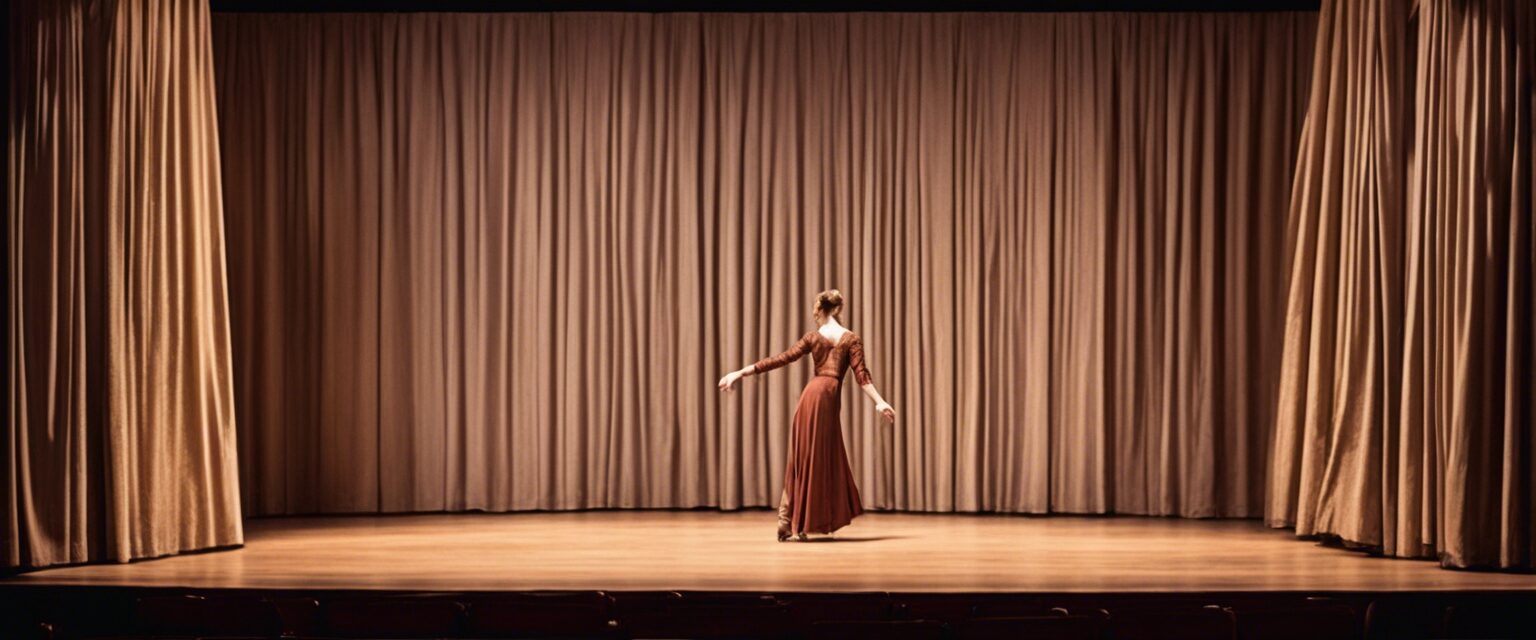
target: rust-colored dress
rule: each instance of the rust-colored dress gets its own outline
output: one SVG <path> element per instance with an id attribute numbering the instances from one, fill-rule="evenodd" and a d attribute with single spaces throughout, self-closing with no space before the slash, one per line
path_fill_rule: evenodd
<path id="1" fill-rule="evenodd" d="M 755 362 L 755 374 L 783 367 L 810 353 L 815 366 L 815 376 L 805 386 L 792 419 L 790 446 L 784 484 L 787 498 L 791 530 L 796 533 L 830 533 L 846 525 L 863 512 L 860 497 L 851 472 L 842 438 L 840 419 L 841 384 L 844 373 L 851 368 L 858 385 L 868 384 L 871 379 L 864 361 L 863 346 L 858 334 L 846 330 L 836 343 L 813 329 L 784 353 Z"/>

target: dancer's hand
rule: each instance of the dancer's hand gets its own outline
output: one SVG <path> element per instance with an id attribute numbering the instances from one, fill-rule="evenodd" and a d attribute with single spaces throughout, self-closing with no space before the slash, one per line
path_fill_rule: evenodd
<path id="1" fill-rule="evenodd" d="M 889 403 L 881 402 L 876 408 L 877 412 L 883 415 L 888 422 L 894 423 L 896 417 L 896 413 Z"/>
<path id="2" fill-rule="evenodd" d="M 744 376 L 739 370 L 728 373 L 719 380 L 718 385 L 719 390 L 723 392 L 730 392 L 738 381 Z"/>

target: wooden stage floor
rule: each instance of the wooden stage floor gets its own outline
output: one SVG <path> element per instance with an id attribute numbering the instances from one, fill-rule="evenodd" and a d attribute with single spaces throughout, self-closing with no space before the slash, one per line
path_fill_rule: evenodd
<path id="1" fill-rule="evenodd" d="M 247 522 L 245 548 L 115 565 L 80 566 L 31 572 L 0 581 L 10 585 L 124 585 L 211 588 L 444 590 L 461 591 L 559 589 L 642 590 L 989 592 L 1131 592 L 1532 590 L 1536 575 L 1442 570 L 1432 561 L 1384 559 L 1295 539 L 1289 531 L 1267 529 L 1255 521 L 1211 521 L 1132 517 L 1029 517 L 868 513 L 829 541 L 776 543 L 771 512 L 655 511 L 596 512 L 255 519 Z"/>

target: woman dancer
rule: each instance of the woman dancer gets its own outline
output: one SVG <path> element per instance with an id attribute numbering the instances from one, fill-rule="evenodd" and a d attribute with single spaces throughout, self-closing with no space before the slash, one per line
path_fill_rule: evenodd
<path id="1" fill-rule="evenodd" d="M 763 359 L 722 377 L 718 384 L 720 391 L 729 392 L 741 378 L 783 367 L 810 353 L 815 366 L 815 375 L 805 386 L 792 419 L 790 447 L 783 491 L 778 512 L 778 539 L 781 543 L 792 536 L 804 541 L 809 533 L 830 533 L 848 524 L 863 511 L 860 497 L 852 475 L 841 436 L 840 413 L 841 383 L 844 373 L 851 368 L 857 383 L 887 421 L 895 421 L 895 412 L 876 390 L 865 364 L 862 341 L 858 335 L 840 324 L 837 319 L 843 305 L 843 296 L 837 289 L 820 292 L 813 302 L 813 315 L 820 328 L 807 333 L 794 345 L 779 355 Z"/>

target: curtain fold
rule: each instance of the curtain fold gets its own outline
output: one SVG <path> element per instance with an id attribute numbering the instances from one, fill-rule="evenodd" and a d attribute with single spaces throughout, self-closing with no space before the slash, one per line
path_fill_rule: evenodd
<path id="1" fill-rule="evenodd" d="M 844 403 L 846 440 L 866 506 L 886 510 L 1260 516 L 1279 369 L 1289 191 L 1314 42 L 1313 14 L 216 14 L 214 24 L 245 507 L 252 513 L 768 506 L 779 496 L 791 410 L 808 372 L 795 368 L 748 382 L 743 394 L 716 393 L 718 375 L 786 347 L 810 327 L 809 297 L 831 286 L 849 295 L 845 321 L 864 336 L 874 381 L 903 417 L 884 426 L 852 386 Z"/>
<path id="2" fill-rule="evenodd" d="M 1402 244 L 1411 92 L 1407 92 L 1408 4 L 1399 0 L 1325 3 L 1320 13 L 1313 78 L 1291 201 L 1291 277 L 1287 303 L 1282 372 L 1267 510 L 1271 526 L 1294 525 L 1299 536 L 1329 531 L 1357 541 L 1380 539 L 1385 433 L 1398 411 L 1402 304 Z"/>
<path id="3" fill-rule="evenodd" d="M 1536 378 L 1533 323 L 1531 161 L 1535 10 L 1519 0 L 1373 0 L 1366 2 L 1324 2 L 1319 20 L 1315 76 L 1292 197 L 1293 258 L 1281 389 L 1266 518 L 1274 526 L 1294 525 L 1302 535 L 1332 535 L 1400 557 L 1438 557 L 1445 567 L 1531 568 L 1535 509 L 1532 429 Z"/>
<path id="4" fill-rule="evenodd" d="M 1408 193 L 1406 333 L 1395 515 L 1385 523 L 1396 528 L 1385 541 L 1392 554 L 1420 546 L 1434 551 L 1444 565 L 1458 567 L 1533 568 L 1536 559 L 1536 379 L 1536 295 L 1532 192 L 1536 81 L 1536 6 L 1517 0 L 1420 0 L 1417 5 L 1418 44 L 1415 74 L 1414 159 Z"/>
<path id="5" fill-rule="evenodd" d="M 208 9 L 205 3 L 147 0 L 12 3 L 8 134 L 10 382 L 4 465 L 0 472 L 5 518 L 2 567 L 34 567 L 91 561 L 125 561 L 242 542 L 224 258 L 224 244 Z"/>

